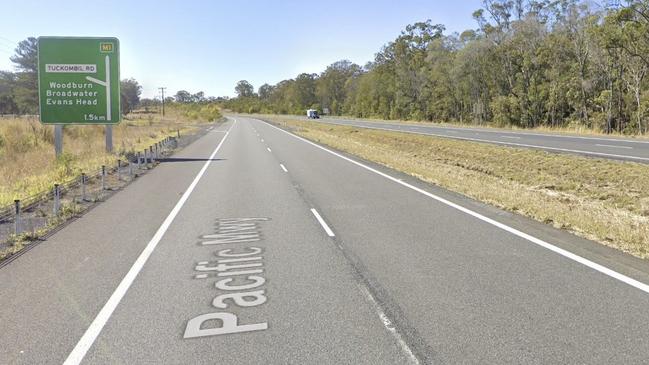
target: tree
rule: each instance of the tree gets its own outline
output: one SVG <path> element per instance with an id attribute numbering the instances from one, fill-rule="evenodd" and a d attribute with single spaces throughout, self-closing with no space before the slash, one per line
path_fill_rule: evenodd
<path id="1" fill-rule="evenodd" d="M 179 90 L 174 97 L 175 101 L 179 103 L 188 103 L 192 102 L 192 96 L 188 91 L 184 90 Z"/>
<path id="2" fill-rule="evenodd" d="M 21 72 L 24 72 L 36 74 L 38 71 L 38 38 L 30 37 L 20 42 L 15 50 L 15 55 L 9 57 L 11 61 L 16 64 L 16 68 Z"/>
<path id="3" fill-rule="evenodd" d="M 14 99 L 20 113 L 36 113 L 38 108 L 38 83 L 37 79 L 38 65 L 38 41 L 35 37 L 30 37 L 20 42 L 15 50 L 15 55 L 11 56 L 10 60 L 17 65 L 15 66 L 17 70 L 14 92 Z"/>
<path id="4" fill-rule="evenodd" d="M 127 114 L 134 110 L 138 105 L 140 101 L 140 97 L 142 88 L 136 80 L 132 78 L 126 79 L 120 81 L 121 103 L 122 114 Z"/>
<path id="5" fill-rule="evenodd" d="M 331 114 L 340 114 L 344 105 L 347 94 L 346 86 L 349 79 L 358 76 L 362 73 L 361 67 L 347 60 L 341 60 L 330 65 L 319 77 L 316 84 L 316 96 L 320 104 L 324 107 L 329 108 Z"/>
<path id="6" fill-rule="evenodd" d="M 205 95 L 203 91 L 200 91 L 192 95 L 192 102 L 198 103 L 202 103 L 206 101 Z"/>
<path id="7" fill-rule="evenodd" d="M 254 96 L 254 88 L 249 82 L 245 80 L 240 80 L 235 87 L 235 91 L 239 97 L 250 97 Z"/>
<path id="8" fill-rule="evenodd" d="M 274 90 L 273 86 L 270 85 L 266 83 L 259 87 L 258 94 L 260 99 L 266 101 L 268 101 L 270 97 Z"/>

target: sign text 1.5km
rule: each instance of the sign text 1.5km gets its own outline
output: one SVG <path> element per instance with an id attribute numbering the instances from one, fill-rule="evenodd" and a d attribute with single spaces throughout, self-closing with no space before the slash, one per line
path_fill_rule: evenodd
<path id="1" fill-rule="evenodd" d="M 117 124 L 120 120 L 119 41 L 115 38 L 40 37 L 38 43 L 38 67 L 40 114 L 41 122 L 47 124 Z"/>

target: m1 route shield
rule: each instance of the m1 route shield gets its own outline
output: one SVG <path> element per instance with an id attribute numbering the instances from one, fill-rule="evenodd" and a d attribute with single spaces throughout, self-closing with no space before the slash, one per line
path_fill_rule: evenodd
<path id="1" fill-rule="evenodd" d="M 38 37 L 38 68 L 40 119 L 43 124 L 117 124 L 120 120 L 119 41 L 115 38 L 47 37 Z"/>

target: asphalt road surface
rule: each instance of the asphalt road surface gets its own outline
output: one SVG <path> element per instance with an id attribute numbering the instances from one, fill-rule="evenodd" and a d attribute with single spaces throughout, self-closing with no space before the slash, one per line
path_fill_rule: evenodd
<path id="1" fill-rule="evenodd" d="M 0 298 L 0 364 L 155 363 L 184 364 L 373 364 L 480 363 L 545 364 L 549 363 L 646 364 L 649 355 L 649 277 L 646 263 L 602 246 L 448 192 L 393 171 L 320 147 L 262 121 L 233 117 L 102 204 L 0 270 L 3 294 Z"/>
<path id="2" fill-rule="evenodd" d="M 383 130 L 395 131 L 434 136 L 471 141 L 488 143 L 516 147 L 541 149 L 552 152 L 575 154 L 603 158 L 649 163 L 649 140 L 623 138 L 573 135 L 504 130 L 500 129 L 451 127 L 435 125 L 396 123 L 356 120 L 350 120 L 326 117 L 321 119 L 311 120 L 316 122 Z M 306 121 L 305 117 L 298 118 Z"/>

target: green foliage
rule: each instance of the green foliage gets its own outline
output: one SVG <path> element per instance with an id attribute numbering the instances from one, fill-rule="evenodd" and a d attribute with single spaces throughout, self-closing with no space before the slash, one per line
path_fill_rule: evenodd
<path id="1" fill-rule="evenodd" d="M 139 105 L 140 101 L 140 96 L 142 91 L 142 87 L 134 78 L 127 79 L 121 80 L 120 90 L 121 96 L 121 105 L 122 113 L 125 115 L 129 113 Z"/>
<path id="2" fill-rule="evenodd" d="M 215 103 L 183 103 L 173 102 L 165 106 L 171 112 L 179 113 L 183 116 L 191 120 L 210 121 L 216 120 L 222 117 L 220 107 Z"/>
<path id="3" fill-rule="evenodd" d="M 478 30 L 468 30 L 459 34 L 444 34 L 444 26 L 433 24 L 429 21 L 409 25 L 395 40 L 386 44 L 376 55 L 374 61 L 362 67 L 347 61 L 335 62 L 319 75 L 302 74 L 274 85 L 263 84 L 256 96 L 248 83 L 245 90 L 237 85 L 239 97 L 222 102 L 225 108 L 238 112 L 303 114 L 306 109 L 316 106 L 326 109 L 332 114 L 389 119 L 408 119 L 526 127 L 547 126 L 570 126 L 591 128 L 622 133 L 646 133 L 649 128 L 649 100 L 646 96 L 649 63 L 649 0 L 631 0 L 621 10 L 604 10 L 588 1 L 572 0 L 550 1 L 516 0 L 488 0 L 473 15 L 478 25 Z"/>

